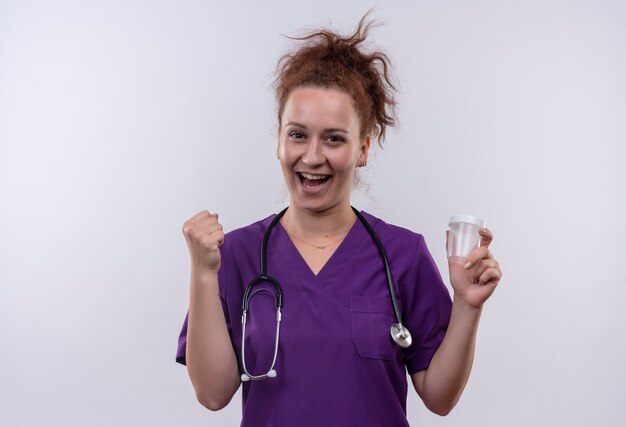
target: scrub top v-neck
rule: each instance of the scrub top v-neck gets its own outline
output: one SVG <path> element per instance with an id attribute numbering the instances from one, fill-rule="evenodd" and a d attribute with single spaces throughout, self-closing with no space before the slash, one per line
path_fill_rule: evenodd
<path id="1" fill-rule="evenodd" d="M 283 290 L 283 305 L 279 347 L 276 365 L 277 377 L 260 381 L 243 383 L 242 426 L 406 426 L 407 372 L 411 374 L 426 368 L 443 338 L 450 317 L 451 299 L 421 235 L 386 223 L 363 211 L 385 248 L 393 275 L 404 322 L 414 335 L 414 343 L 404 351 L 394 344 L 388 331 L 395 318 L 381 259 L 377 248 L 364 226 L 357 220 L 339 246 L 316 276 L 279 223 L 270 235 L 267 253 L 267 272 L 281 283 Z M 219 284 L 225 317 L 235 352 L 241 367 L 241 302 L 246 286 L 259 272 L 259 251 L 264 232 L 275 214 L 251 225 L 228 233 L 221 248 L 222 264 L 219 273 Z M 275 321 L 274 299 L 271 286 L 259 288 L 251 300 L 246 333 L 246 363 L 251 374 L 265 372 L 272 362 Z M 186 318 L 179 339 L 177 361 L 185 364 Z"/>
<path id="2" fill-rule="evenodd" d="M 339 272 L 344 268 L 346 262 L 355 248 L 355 235 L 359 233 L 357 221 L 351 227 L 345 237 L 322 267 L 317 274 L 314 273 L 298 249 L 293 242 L 280 222 L 277 223 L 270 240 L 269 247 L 273 250 L 280 254 L 285 266 L 289 266 L 289 269 L 293 278 L 309 296 L 317 307 L 328 287 L 333 285 Z"/>

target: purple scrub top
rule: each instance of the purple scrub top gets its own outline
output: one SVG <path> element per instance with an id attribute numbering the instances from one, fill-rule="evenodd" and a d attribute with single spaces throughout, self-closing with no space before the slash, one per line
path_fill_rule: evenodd
<path id="1" fill-rule="evenodd" d="M 426 369 L 444 337 L 451 313 L 451 298 L 422 236 L 406 229 L 388 224 L 366 212 L 362 212 L 380 239 L 386 251 L 395 285 L 404 324 L 412 333 L 413 343 L 408 349 L 401 349 L 391 339 L 389 330 L 395 318 L 381 257 L 375 244 L 362 223 L 357 219 L 348 234 L 317 276 L 313 274 L 279 222 L 271 232 L 267 250 L 267 273 L 279 281 L 284 292 L 279 347 L 276 364 L 277 378 L 242 383 L 242 426 L 326 426 L 409 426 L 406 416 L 407 375 Z M 218 276 L 220 294 L 230 337 L 241 369 L 242 298 L 248 283 L 260 273 L 260 248 L 264 232 L 275 214 L 260 221 L 228 233 L 221 248 L 222 262 Z M 246 331 L 246 365 L 251 375 L 265 374 L 271 365 L 274 347 L 275 313 L 273 288 L 270 284 L 257 287 L 250 301 Z M 187 317 L 180 335 L 176 361 L 185 365 Z"/>

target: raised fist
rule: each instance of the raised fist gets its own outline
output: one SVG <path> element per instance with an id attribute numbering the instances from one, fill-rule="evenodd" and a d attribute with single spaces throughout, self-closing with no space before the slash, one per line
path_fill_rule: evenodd
<path id="1" fill-rule="evenodd" d="M 222 225 L 218 221 L 218 214 L 209 212 L 205 210 L 198 213 L 184 223 L 182 229 L 184 235 L 187 243 L 191 258 L 192 267 L 204 271 L 216 272 L 220 269 L 221 259 L 219 248 L 224 242 L 224 234 Z"/>

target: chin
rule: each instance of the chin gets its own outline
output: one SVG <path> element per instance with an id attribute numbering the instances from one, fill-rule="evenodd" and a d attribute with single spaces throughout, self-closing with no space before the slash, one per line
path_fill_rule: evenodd
<path id="1" fill-rule="evenodd" d="M 304 200 L 298 197 L 294 198 L 292 197 L 291 201 L 292 205 L 304 211 L 311 213 L 316 213 L 320 214 L 332 210 L 340 204 L 337 202 L 329 202 L 321 200 Z"/>

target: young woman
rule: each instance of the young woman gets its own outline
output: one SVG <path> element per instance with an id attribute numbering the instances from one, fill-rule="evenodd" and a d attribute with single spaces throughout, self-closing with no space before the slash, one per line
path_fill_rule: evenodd
<path id="1" fill-rule="evenodd" d="M 276 83 L 279 129 L 276 153 L 291 197 L 288 209 L 225 235 L 217 213 L 201 211 L 182 225 L 192 261 L 189 311 L 180 336 L 177 361 L 186 365 L 199 402 L 213 411 L 225 407 L 243 382 L 243 426 L 406 426 L 407 371 L 426 407 L 443 416 L 455 406 L 470 375 L 479 320 L 483 304 L 498 285 L 502 271 L 488 248 L 493 236 L 487 228 L 480 231 L 481 245 L 472 252 L 464 265 L 450 264 L 450 281 L 455 293 L 452 300 L 421 235 L 352 208 L 349 202 L 357 168 L 366 166 L 372 137 L 382 143 L 386 127 L 394 124 L 392 86 L 388 77 L 389 62 L 383 53 L 366 51 L 362 46 L 370 27 L 362 18 L 355 33 L 347 38 L 325 29 L 302 38 L 302 47 L 280 59 Z M 262 273 L 264 279 L 253 282 Z"/>

